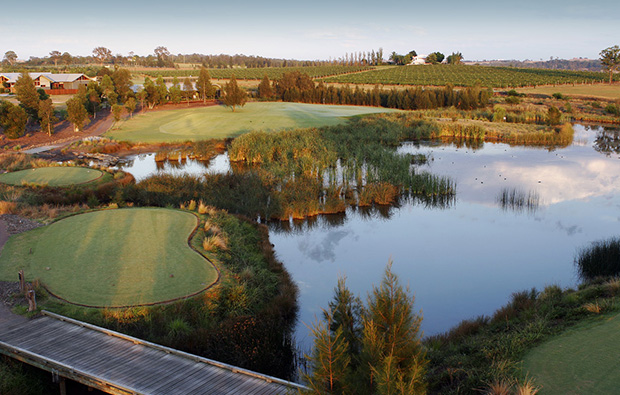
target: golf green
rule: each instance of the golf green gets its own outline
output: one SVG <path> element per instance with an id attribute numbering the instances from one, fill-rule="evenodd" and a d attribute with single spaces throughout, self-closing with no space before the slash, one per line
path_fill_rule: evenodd
<path id="1" fill-rule="evenodd" d="M 188 245 L 188 239 L 198 223 L 197 217 L 190 213 L 177 210 L 156 208 L 134 208 L 97 211 L 73 216 L 34 230 L 11 237 L 0 254 L 0 279 L 15 281 L 19 270 L 23 269 L 28 280 L 39 279 L 55 295 L 73 303 L 91 306 L 130 306 L 157 303 L 190 295 L 201 291 L 217 281 L 218 274 L 213 265 Z"/>
<path id="2" fill-rule="evenodd" d="M 542 386 L 541 394 L 610 394 L 617 393 L 620 386 L 620 371 L 619 367 L 620 343 L 620 315 L 615 315 L 604 319 L 586 323 L 569 330 L 532 350 L 524 357 L 523 370 L 535 379 L 536 384 Z"/>
<path id="3" fill-rule="evenodd" d="M 273 102 L 251 102 L 233 112 L 225 106 L 217 106 L 183 109 L 147 112 L 119 124 L 117 129 L 107 131 L 106 136 L 118 140 L 147 142 L 151 143 L 211 139 L 220 139 L 237 136 L 250 131 L 259 130 L 269 131 L 323 126 L 332 125 L 344 122 L 348 117 L 365 114 L 395 111 L 390 109 L 374 107 L 327 105 Z"/>
<path id="4" fill-rule="evenodd" d="M 56 166 L 58 167 L 45 167 L 29 169 L 7 173 L 0 174 L 0 183 L 15 185 L 21 185 L 25 183 L 39 185 L 47 185 L 56 187 L 61 186 L 66 186 L 90 182 L 95 180 L 103 176 L 103 172 L 99 170 L 95 169 L 80 167 Z"/>

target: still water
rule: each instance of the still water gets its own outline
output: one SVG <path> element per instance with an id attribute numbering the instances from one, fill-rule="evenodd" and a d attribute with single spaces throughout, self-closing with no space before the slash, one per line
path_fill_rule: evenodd
<path id="1" fill-rule="evenodd" d="M 552 150 L 541 148 L 510 147 L 504 144 L 485 143 L 475 148 L 434 142 L 402 145 L 401 152 L 429 154 L 433 159 L 424 168 L 432 173 L 451 177 L 457 182 L 457 195 L 453 201 L 437 206 L 411 201 L 401 202 L 400 206 L 365 210 L 349 209 L 345 215 L 323 216 L 306 221 L 286 223 L 279 222 L 270 224 L 270 237 L 278 256 L 300 288 L 300 319 L 296 335 L 301 348 L 311 347 L 307 327 L 331 301 L 338 276 L 346 276 L 349 288 L 364 300 L 374 284 L 378 284 L 389 260 L 393 260 L 393 270 L 415 296 L 415 309 L 422 310 L 424 334 L 430 335 L 447 330 L 462 320 L 493 312 L 508 301 L 513 292 L 555 284 L 565 287 L 575 286 L 577 282 L 573 261 L 576 250 L 593 241 L 620 234 L 620 133 L 619 129 L 575 125 L 575 142 L 567 148 Z M 142 155 L 124 168 L 139 180 L 158 172 L 198 174 L 229 171 L 227 155 L 220 155 L 209 163 L 188 161 L 156 166 L 153 155 Z"/>
<path id="2" fill-rule="evenodd" d="M 406 201 L 401 206 L 370 212 L 349 210 L 344 217 L 324 217 L 302 223 L 272 225 L 270 235 L 279 259 L 283 261 L 300 288 L 300 321 L 297 331 L 297 340 L 303 348 L 311 345 L 307 327 L 331 300 L 338 276 L 346 276 L 349 288 L 365 300 L 373 284 L 379 283 L 388 260 L 393 260 L 393 270 L 415 296 L 415 309 L 422 310 L 424 334 L 430 335 L 447 330 L 462 320 L 493 312 L 507 301 L 513 292 L 555 284 L 565 287 L 575 286 L 577 282 L 573 261 L 576 250 L 595 240 L 620 234 L 620 161 L 617 146 L 619 131 L 577 126 L 574 145 L 551 151 L 539 148 L 510 147 L 504 144 L 487 143 L 476 149 L 433 143 L 404 145 L 400 151 L 430 154 L 433 159 L 425 168 L 434 174 L 450 176 L 457 182 L 457 196 L 449 206 L 440 208 Z M 530 205 L 521 205 L 513 201 L 501 201 L 502 191 L 533 198 Z M 596 151 L 610 145 L 609 153 Z M 602 134 L 610 139 L 601 143 Z"/>

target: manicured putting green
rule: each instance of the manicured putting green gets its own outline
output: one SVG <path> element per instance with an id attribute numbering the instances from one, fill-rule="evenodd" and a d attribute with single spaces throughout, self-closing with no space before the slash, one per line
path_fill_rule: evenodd
<path id="1" fill-rule="evenodd" d="M 217 280 L 217 272 L 211 263 L 189 247 L 188 238 L 197 225 L 197 218 L 190 213 L 170 209 L 148 208 L 136 208 L 99 211 L 73 216 L 34 230 L 14 236 L 6 244 L 0 255 L 0 279 L 16 281 L 18 270 L 23 269 L 28 280 L 39 278 L 52 293 L 71 302 L 91 306 L 128 306 L 161 302 L 193 294 L 207 287 Z"/>
<path id="2" fill-rule="evenodd" d="M 106 136 L 119 140 L 149 142 L 165 142 L 210 139 L 220 139 L 237 136 L 250 131 L 259 130 L 269 131 L 274 130 L 325 126 L 341 123 L 351 116 L 374 113 L 394 111 L 389 109 L 373 107 L 326 105 L 295 103 L 275 103 L 251 102 L 233 112 L 225 106 L 217 106 L 172 110 L 147 112 L 124 122 L 117 129 L 107 132 Z"/>
<path id="3" fill-rule="evenodd" d="M 61 186 L 66 186 L 90 182 L 95 180 L 103 176 L 103 172 L 99 170 L 95 169 L 79 167 L 72 167 L 60 166 L 58 167 L 46 167 L 30 169 L 0 174 L 0 182 L 13 185 L 21 185 L 25 183 L 38 185 Z"/>
<path id="4" fill-rule="evenodd" d="M 597 322 L 591 322 L 579 326 L 564 333 L 541 345 L 528 353 L 524 360 L 524 372 L 528 372 L 534 378 L 537 385 L 543 385 L 540 394 L 609 394 L 618 393 L 620 382 L 620 315 L 616 315 Z"/>

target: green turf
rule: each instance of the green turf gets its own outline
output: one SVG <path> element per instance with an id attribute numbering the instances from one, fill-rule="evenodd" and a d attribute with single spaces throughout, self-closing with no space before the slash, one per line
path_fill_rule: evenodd
<path id="1" fill-rule="evenodd" d="M 147 142 L 151 143 L 209 139 L 220 139 L 237 136 L 244 133 L 255 130 L 279 130 L 289 128 L 298 128 L 315 127 L 338 124 L 345 121 L 347 117 L 363 114 L 394 111 L 389 109 L 373 107 L 307 104 L 299 103 L 278 103 L 251 102 L 233 112 L 225 106 L 218 106 L 183 109 L 148 112 L 135 117 L 119 125 L 117 129 L 109 131 L 106 136 L 119 140 Z"/>
<path id="2" fill-rule="evenodd" d="M 30 169 L 2 174 L 0 174 L 0 182 L 13 185 L 21 185 L 25 183 L 38 185 L 61 186 L 75 185 L 92 181 L 104 175 L 100 170 L 80 167 L 72 167 L 60 166 L 58 167 L 46 167 Z"/>
<path id="3" fill-rule="evenodd" d="M 188 238 L 197 224 L 197 218 L 192 214 L 176 210 L 153 208 L 135 208 L 98 211 L 69 217 L 47 226 L 14 236 L 6 244 L 0 255 L 0 280 L 16 280 L 19 269 L 23 269 L 28 280 L 38 278 L 56 295 L 72 302 L 94 306 L 121 306 L 154 303 L 185 296 L 198 292 L 216 281 L 217 273 L 213 265 L 188 246 Z"/>
<path id="4" fill-rule="evenodd" d="M 529 373 L 535 380 L 537 385 L 542 385 L 541 395 L 548 394 L 610 394 L 617 393 L 620 386 L 620 314 L 594 322 L 589 322 L 558 336 L 536 348 L 527 354 L 524 360 L 524 371 Z"/>

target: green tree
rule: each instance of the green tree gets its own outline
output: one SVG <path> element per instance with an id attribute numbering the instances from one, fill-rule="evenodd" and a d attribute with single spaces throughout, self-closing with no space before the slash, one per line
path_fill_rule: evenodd
<path id="1" fill-rule="evenodd" d="M 617 70 L 620 65 L 620 47 L 617 45 L 605 49 L 600 52 L 600 60 L 603 66 L 609 73 L 609 83 L 612 84 L 613 80 L 613 73 Z"/>
<path id="2" fill-rule="evenodd" d="M 423 394 L 426 390 L 424 380 L 425 370 L 427 363 L 425 352 L 422 346 L 420 328 L 422 317 L 413 311 L 414 297 L 409 295 L 409 291 L 402 288 L 397 277 L 391 270 L 392 263 L 389 262 L 382 281 L 379 287 L 374 287 L 368 299 L 368 305 L 363 320 L 362 357 L 363 363 L 359 365 L 363 368 L 369 367 L 371 371 L 366 374 L 366 385 L 372 389 L 369 393 L 388 394 Z"/>
<path id="3" fill-rule="evenodd" d="M 54 132 L 54 124 L 59 120 L 55 117 L 53 104 L 51 98 L 49 98 L 40 102 L 38 112 L 38 116 L 40 120 L 41 131 L 47 133 L 50 137 Z"/>
<path id="4" fill-rule="evenodd" d="M 330 317 L 324 311 L 324 319 L 331 318 L 330 330 L 333 335 L 339 327 L 341 328 L 344 338 L 348 344 L 348 353 L 354 360 L 359 355 L 361 346 L 361 341 L 363 327 L 361 322 L 363 311 L 363 306 L 359 297 L 353 295 L 351 291 L 346 286 L 346 277 L 340 277 L 334 290 L 334 299 L 329 304 Z"/>
<path id="5" fill-rule="evenodd" d="M 102 94 L 106 99 L 110 107 L 117 103 L 118 99 L 118 95 L 116 92 L 113 80 L 109 75 L 104 75 L 101 82 L 100 87 Z"/>
<path id="6" fill-rule="evenodd" d="M 437 64 L 443 62 L 445 55 L 439 52 L 433 52 L 426 57 L 426 63 Z"/>
<path id="7" fill-rule="evenodd" d="M 61 57 L 62 62 L 66 65 L 70 65 L 73 61 L 73 58 L 71 54 L 67 52 L 64 52 Z"/>
<path id="8" fill-rule="evenodd" d="M 196 90 L 198 91 L 199 95 L 203 100 L 203 103 L 206 103 L 206 98 L 213 98 L 215 95 L 215 89 L 211 82 L 211 78 L 208 70 L 204 67 L 202 67 L 198 78 L 196 84 Z"/>
<path id="9" fill-rule="evenodd" d="M 131 118 L 133 117 L 133 112 L 135 111 L 137 104 L 136 99 L 132 97 L 129 97 L 126 101 L 125 103 L 125 107 Z"/>
<path id="10" fill-rule="evenodd" d="M 23 136 L 25 132 L 25 128 L 28 118 L 26 111 L 22 108 L 11 103 L 2 101 L 0 108 L 0 122 L 4 130 L 4 133 L 8 138 L 13 139 Z"/>
<path id="11" fill-rule="evenodd" d="M 40 98 L 35 86 L 33 80 L 27 72 L 25 72 L 20 75 L 15 84 L 15 90 L 17 99 L 26 111 L 29 116 L 36 120 Z"/>
<path id="12" fill-rule="evenodd" d="M 72 98 L 67 101 L 67 118 L 74 126 L 74 131 L 77 132 L 81 131 L 84 126 L 87 122 L 88 114 L 86 108 L 84 107 L 83 100 L 78 95 L 74 95 Z"/>
<path id="13" fill-rule="evenodd" d="M 5 52 L 4 56 L 4 60 L 10 64 L 12 66 L 14 65 L 17 60 L 18 56 L 17 55 L 14 51 L 10 50 L 10 51 Z"/>
<path id="14" fill-rule="evenodd" d="M 167 103 L 168 92 L 169 93 L 166 85 L 162 76 L 158 76 L 158 77 L 155 82 L 156 88 L 158 93 L 157 97 L 158 99 L 156 104 L 158 105 Z"/>
<path id="15" fill-rule="evenodd" d="M 461 64 L 463 57 L 461 53 L 459 52 L 453 52 L 452 54 L 447 57 L 447 60 L 448 64 Z"/>
<path id="16" fill-rule="evenodd" d="M 172 85 L 169 89 L 169 91 L 170 101 L 175 104 L 179 104 L 181 101 L 183 93 L 182 92 L 180 88 L 179 79 L 175 76 L 173 79 Z"/>
<path id="17" fill-rule="evenodd" d="M 258 87 L 258 92 L 259 98 L 267 100 L 271 99 L 274 95 L 274 94 L 271 83 L 266 73 Z"/>
<path id="18" fill-rule="evenodd" d="M 319 321 L 311 327 L 311 333 L 314 338 L 313 350 L 311 355 L 305 355 L 311 366 L 311 374 L 304 374 L 304 378 L 310 389 L 307 393 L 319 395 L 328 394 L 332 395 L 345 393 L 348 387 L 347 378 L 350 359 L 348 352 L 349 346 L 346 341 L 341 326 L 332 332 L 329 328 L 333 323 L 329 312 L 324 311 L 324 314 L 327 318 L 327 322 Z"/>
<path id="19" fill-rule="evenodd" d="M 54 63 L 55 68 L 57 68 L 58 59 L 59 60 L 60 60 L 62 55 L 60 51 L 54 50 L 49 53 L 51 59 Z"/>
<path id="20" fill-rule="evenodd" d="M 121 119 L 123 111 L 125 110 L 125 107 L 119 104 L 116 104 L 112 105 L 111 111 L 115 122 L 117 122 Z"/>
<path id="21" fill-rule="evenodd" d="M 232 108 L 233 113 L 236 106 L 242 106 L 246 103 L 247 97 L 246 92 L 238 86 L 236 79 L 233 73 L 229 82 L 224 86 L 225 95 L 223 100 L 225 105 Z"/>
<path id="22" fill-rule="evenodd" d="M 99 61 L 102 67 L 104 63 L 105 62 L 112 57 L 112 51 L 105 47 L 100 46 L 102 47 L 97 47 L 93 49 L 92 54 L 93 52 L 93 57 Z"/>
<path id="23" fill-rule="evenodd" d="M 101 101 L 101 90 L 99 85 L 95 82 L 90 82 L 87 87 L 86 95 L 88 100 L 88 105 L 89 111 L 93 114 L 93 118 L 96 118 L 96 113 L 99 108 Z"/>
<path id="24" fill-rule="evenodd" d="M 185 97 L 187 101 L 188 106 L 189 106 L 189 102 L 192 97 L 193 97 L 194 93 L 194 87 L 189 77 L 184 78 L 183 89 L 183 94 Z"/>
<path id="25" fill-rule="evenodd" d="M 111 77 L 114 84 L 115 93 L 116 92 L 121 103 L 125 103 L 127 99 L 132 93 L 131 87 L 132 83 L 131 78 L 131 72 L 124 68 L 116 68 Z"/>
<path id="26" fill-rule="evenodd" d="M 561 113 L 559 109 L 554 106 L 552 106 L 548 109 L 547 116 L 547 124 L 550 126 L 556 126 L 560 124 L 561 120 Z"/>

